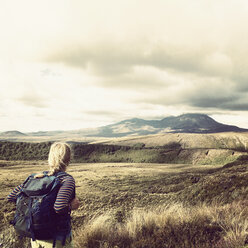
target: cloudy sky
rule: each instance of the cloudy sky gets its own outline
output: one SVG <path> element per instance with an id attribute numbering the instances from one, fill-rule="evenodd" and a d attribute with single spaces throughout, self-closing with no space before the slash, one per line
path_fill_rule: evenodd
<path id="1" fill-rule="evenodd" d="M 248 1 L 244 0 L 102 0 L 0 0 L 0 131 L 17 130 L 26 132 L 44 130 L 68 130 L 101 126 L 129 118 L 160 119 L 170 115 L 177 115 L 185 113 L 205 113 L 221 122 L 248 128 Z"/>

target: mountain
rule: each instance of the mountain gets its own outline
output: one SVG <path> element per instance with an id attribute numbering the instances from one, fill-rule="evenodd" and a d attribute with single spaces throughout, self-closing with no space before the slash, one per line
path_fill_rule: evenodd
<path id="1" fill-rule="evenodd" d="M 248 131 L 247 129 L 240 128 L 236 126 L 222 124 L 216 121 L 207 115 L 203 114 L 185 114 L 175 117 L 173 116 L 167 117 L 161 120 L 145 120 L 137 118 L 130 119 L 126 120 L 110 125 L 105 126 L 98 128 L 98 132 L 90 136 L 107 137 L 119 137 L 128 136 L 153 134 L 162 133 L 207 133 L 230 132 L 243 132 Z"/>
<path id="2" fill-rule="evenodd" d="M 14 130 L 12 131 L 1 132 L 0 135 L 0 136 L 5 137 L 16 137 L 21 136 L 25 136 L 27 135 L 23 133 L 16 130 Z"/>
<path id="3" fill-rule="evenodd" d="M 14 141 L 23 138 L 23 140 L 31 141 L 40 140 L 68 140 L 75 141 L 84 139 L 85 142 L 96 139 L 101 138 L 123 137 L 130 136 L 142 136 L 152 134 L 179 133 L 200 133 L 204 134 L 210 133 L 233 132 L 248 132 L 248 129 L 240 128 L 236 126 L 222 124 L 205 114 L 184 114 L 179 116 L 173 116 L 167 117 L 161 120 L 147 120 L 135 118 L 125 120 L 109 125 L 104 126 L 97 128 L 92 128 L 68 131 L 52 131 L 34 132 L 25 134 L 18 131 L 11 131 L 0 133 L 0 138 Z"/>
<path id="4" fill-rule="evenodd" d="M 67 131 L 39 131 L 37 132 L 31 132 L 27 134 L 30 136 L 35 136 L 33 137 L 39 136 L 37 137 L 44 136 L 57 136 L 57 135 L 65 133 Z"/>
<path id="5" fill-rule="evenodd" d="M 226 132 L 230 132 L 232 131 L 237 132 L 241 132 L 248 131 L 248 129 L 243 129 L 235 126 L 222 124 L 217 122 L 212 118 L 207 115 L 201 114 L 186 114 L 176 117 L 168 117 L 161 120 L 162 126 L 171 128 L 171 132 L 197 133 L 205 133 Z"/>

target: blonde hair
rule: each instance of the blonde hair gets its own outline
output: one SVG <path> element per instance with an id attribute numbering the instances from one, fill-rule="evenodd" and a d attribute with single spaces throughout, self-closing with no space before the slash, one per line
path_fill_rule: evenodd
<path id="1" fill-rule="evenodd" d="M 67 143 L 57 142 L 56 142 L 51 145 L 48 158 L 48 162 L 50 169 L 48 175 L 52 175 L 60 171 L 65 171 L 67 166 L 69 165 L 71 157 L 71 151 L 70 147 Z"/>
<path id="2" fill-rule="evenodd" d="M 71 157 L 71 150 L 70 146 L 66 143 L 60 142 L 56 142 L 51 145 L 48 158 L 48 163 L 50 168 L 48 174 L 46 175 L 50 176 L 54 175 L 56 172 L 65 171 L 67 166 L 69 165 Z M 41 178 L 45 176 L 44 173 L 39 173 L 34 176 L 36 178 Z"/>
<path id="3" fill-rule="evenodd" d="M 48 158 L 48 163 L 50 168 L 48 174 L 46 175 L 50 176 L 54 175 L 56 172 L 65 171 L 67 166 L 69 165 L 71 157 L 71 150 L 70 146 L 66 143 L 58 142 L 56 142 L 51 145 Z M 41 178 L 45 176 L 44 173 L 39 173 L 35 175 L 34 178 Z"/>

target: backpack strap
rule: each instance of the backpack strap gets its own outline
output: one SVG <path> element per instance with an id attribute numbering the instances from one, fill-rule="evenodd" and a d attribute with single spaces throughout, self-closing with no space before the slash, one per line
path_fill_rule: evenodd
<path id="1" fill-rule="evenodd" d="M 53 175 L 57 177 L 62 176 L 71 176 L 69 174 L 63 171 L 59 171 L 61 172 L 57 172 Z"/>
<path id="2" fill-rule="evenodd" d="M 25 180 L 22 185 L 25 186 L 26 183 L 32 178 L 34 178 L 35 174 L 36 173 L 32 173 L 32 174 L 28 176 Z"/>
<path id="3" fill-rule="evenodd" d="M 56 246 L 56 238 L 54 238 L 53 241 L 53 246 L 51 247 L 55 248 Z"/>
<path id="4" fill-rule="evenodd" d="M 31 197 L 29 200 L 28 211 L 30 212 L 28 213 L 29 217 L 29 222 L 27 219 L 26 222 L 27 225 L 29 231 L 30 230 L 32 240 L 34 241 L 36 240 L 35 237 L 33 229 L 32 213 L 32 204 L 33 200 Z"/>
<path id="5" fill-rule="evenodd" d="M 65 246 L 65 244 L 67 236 L 65 235 L 63 238 L 62 242 L 62 246 Z"/>

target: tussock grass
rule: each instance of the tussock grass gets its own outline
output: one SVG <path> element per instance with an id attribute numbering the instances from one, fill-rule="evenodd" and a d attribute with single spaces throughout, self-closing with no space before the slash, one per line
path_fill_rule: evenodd
<path id="1" fill-rule="evenodd" d="M 115 221 L 110 213 L 96 217 L 77 230 L 75 241 L 76 247 L 85 248 L 154 248 L 163 247 L 167 248 L 178 247 L 195 247 L 237 248 L 244 247 L 248 241 L 248 214 L 247 201 L 222 205 L 216 203 L 211 205 L 201 204 L 200 206 L 188 207 L 178 203 L 158 207 L 152 210 L 148 210 L 138 209 L 133 211 L 130 217 L 128 217 L 124 223 L 119 223 Z"/>

